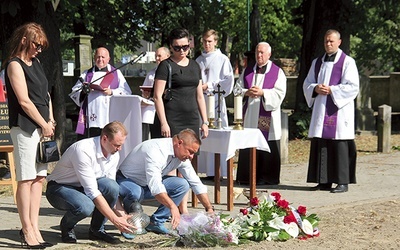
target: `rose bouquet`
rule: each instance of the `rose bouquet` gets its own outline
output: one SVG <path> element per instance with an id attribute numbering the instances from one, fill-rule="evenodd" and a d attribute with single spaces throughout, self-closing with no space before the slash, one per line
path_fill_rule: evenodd
<path id="1" fill-rule="evenodd" d="M 264 240 L 276 240 L 285 241 L 291 238 L 305 239 L 311 237 L 315 237 L 319 235 L 319 232 L 317 227 L 319 220 L 316 214 L 307 215 L 307 209 L 303 206 L 299 206 L 297 209 L 289 205 L 288 201 L 281 199 L 281 194 L 274 192 L 269 195 L 264 195 L 264 199 L 261 201 L 256 197 L 250 199 L 250 206 L 240 210 L 240 214 L 230 221 L 230 224 L 238 225 L 241 229 L 239 238 L 243 240 L 261 241 Z"/>

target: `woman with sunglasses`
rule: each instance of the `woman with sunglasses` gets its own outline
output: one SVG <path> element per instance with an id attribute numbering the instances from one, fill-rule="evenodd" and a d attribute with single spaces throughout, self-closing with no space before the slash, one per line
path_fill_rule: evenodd
<path id="1" fill-rule="evenodd" d="M 185 29 L 179 28 L 170 31 L 169 41 L 172 52 L 171 56 L 167 59 L 161 62 L 157 69 L 155 78 L 154 89 L 154 97 L 155 105 L 161 128 L 159 137 L 171 137 L 179 133 L 182 129 L 190 128 L 197 132 L 200 124 L 203 138 L 208 137 L 208 129 L 207 122 L 206 107 L 202 89 L 201 74 L 198 64 L 193 60 L 187 57 L 190 48 L 189 41 L 189 32 Z M 171 67 L 171 87 L 172 99 L 168 101 L 163 100 L 164 91 L 168 86 L 169 67 L 168 63 Z"/>
<path id="2" fill-rule="evenodd" d="M 208 126 L 206 110 L 206 106 L 203 94 L 201 78 L 201 71 L 196 61 L 192 60 L 187 57 L 190 49 L 189 40 L 189 33 L 186 29 L 178 28 L 171 31 L 169 35 L 169 43 L 172 53 L 169 58 L 161 62 L 156 71 L 154 86 L 154 99 L 157 116 L 155 120 L 155 127 L 158 122 L 161 130 L 159 135 L 152 135 L 153 138 L 168 137 L 172 137 L 184 129 L 189 128 L 199 134 L 199 125 L 202 133 L 202 138 L 208 137 Z M 171 68 L 171 87 L 172 99 L 168 101 L 162 99 L 165 90 L 168 86 L 169 64 Z M 187 196 L 179 207 L 181 213 L 187 213 Z M 197 160 L 195 156 L 194 161 Z"/>
<path id="3" fill-rule="evenodd" d="M 48 41 L 45 33 L 42 27 L 35 23 L 28 23 L 17 28 L 14 32 L 9 42 L 9 56 L 5 68 L 5 79 L 8 97 L 9 119 L 10 132 L 14 148 L 14 156 L 16 169 L 17 189 L 16 197 L 17 201 L 17 207 L 22 227 L 20 231 L 21 244 L 25 247 L 32 249 L 42 249 L 46 247 L 52 246 L 52 244 L 45 242 L 39 230 L 39 214 L 43 183 L 47 174 L 47 164 L 36 163 L 37 147 L 41 137 L 49 137 L 53 136 L 56 124 L 53 118 L 52 109 L 48 91 L 48 82 L 43 69 L 39 61 L 36 57 L 40 52 L 48 46 Z"/>

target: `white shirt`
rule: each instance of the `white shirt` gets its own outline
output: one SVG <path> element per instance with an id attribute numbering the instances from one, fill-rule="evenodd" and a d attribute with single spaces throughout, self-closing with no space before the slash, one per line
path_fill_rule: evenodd
<path id="1" fill-rule="evenodd" d="M 100 137 L 94 137 L 81 140 L 71 145 L 64 153 L 52 172 L 47 178 L 47 181 L 54 181 L 60 184 L 66 184 L 77 187 L 83 187 L 86 195 L 93 200 L 95 198 L 101 194 L 97 185 L 97 179 L 103 177 L 109 178 L 115 180 L 116 172 L 119 160 L 119 153 L 112 154 L 107 158 L 103 155 L 100 143 Z"/>
<path id="2" fill-rule="evenodd" d="M 201 181 L 194 170 L 190 160 L 182 161 L 175 157 L 172 138 L 161 138 L 159 139 L 153 139 L 145 141 L 135 147 L 122 163 L 119 168 L 124 176 L 132 180 L 137 184 L 141 186 L 148 186 L 153 196 L 155 196 L 161 193 L 166 193 L 166 189 L 162 182 L 162 177 L 168 175 L 169 172 L 175 169 L 179 169 L 179 171 L 188 182 L 195 194 L 207 193 L 207 188 Z"/>

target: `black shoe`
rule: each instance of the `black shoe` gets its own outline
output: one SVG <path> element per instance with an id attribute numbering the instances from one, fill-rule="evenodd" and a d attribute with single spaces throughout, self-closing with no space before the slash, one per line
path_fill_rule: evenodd
<path id="1" fill-rule="evenodd" d="M 89 239 L 92 240 L 99 240 L 104 241 L 111 244 L 118 244 L 123 243 L 119 239 L 114 237 L 109 234 L 108 234 L 103 230 L 93 232 L 91 228 L 89 231 Z"/>
<path id="2" fill-rule="evenodd" d="M 310 188 L 311 191 L 315 191 L 320 190 L 327 191 L 331 190 L 331 188 L 332 184 L 330 183 L 322 183 L 324 184 L 319 184 L 315 186 Z"/>
<path id="3" fill-rule="evenodd" d="M 44 247 L 51 247 L 55 245 L 49 242 L 43 241 L 45 242 L 39 242 L 41 246 L 42 245 Z"/>
<path id="4" fill-rule="evenodd" d="M 77 239 L 73 228 L 68 230 L 68 229 L 63 228 L 60 223 L 61 234 L 62 242 L 67 243 L 77 243 Z"/>
<path id="5" fill-rule="evenodd" d="M 25 236 L 22 229 L 21 228 L 19 235 L 20 233 L 20 237 L 21 243 L 22 248 L 33 249 L 45 249 L 46 247 L 40 244 L 36 245 L 30 245 L 26 242 L 25 237 Z"/>
<path id="6" fill-rule="evenodd" d="M 331 193 L 343 193 L 348 191 L 348 185 L 346 184 L 338 184 L 335 188 L 331 190 Z"/>

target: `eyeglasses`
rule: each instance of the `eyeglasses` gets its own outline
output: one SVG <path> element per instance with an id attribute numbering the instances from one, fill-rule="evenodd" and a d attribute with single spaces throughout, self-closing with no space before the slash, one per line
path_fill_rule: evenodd
<path id="1" fill-rule="evenodd" d="M 173 46 L 171 47 L 175 50 L 173 51 L 180 52 L 182 49 L 185 53 L 190 47 L 190 45 L 185 45 L 181 46 Z"/>
<path id="2" fill-rule="evenodd" d="M 36 50 L 38 51 L 43 49 L 43 45 L 40 44 L 32 41 L 32 43 L 36 46 Z"/>

